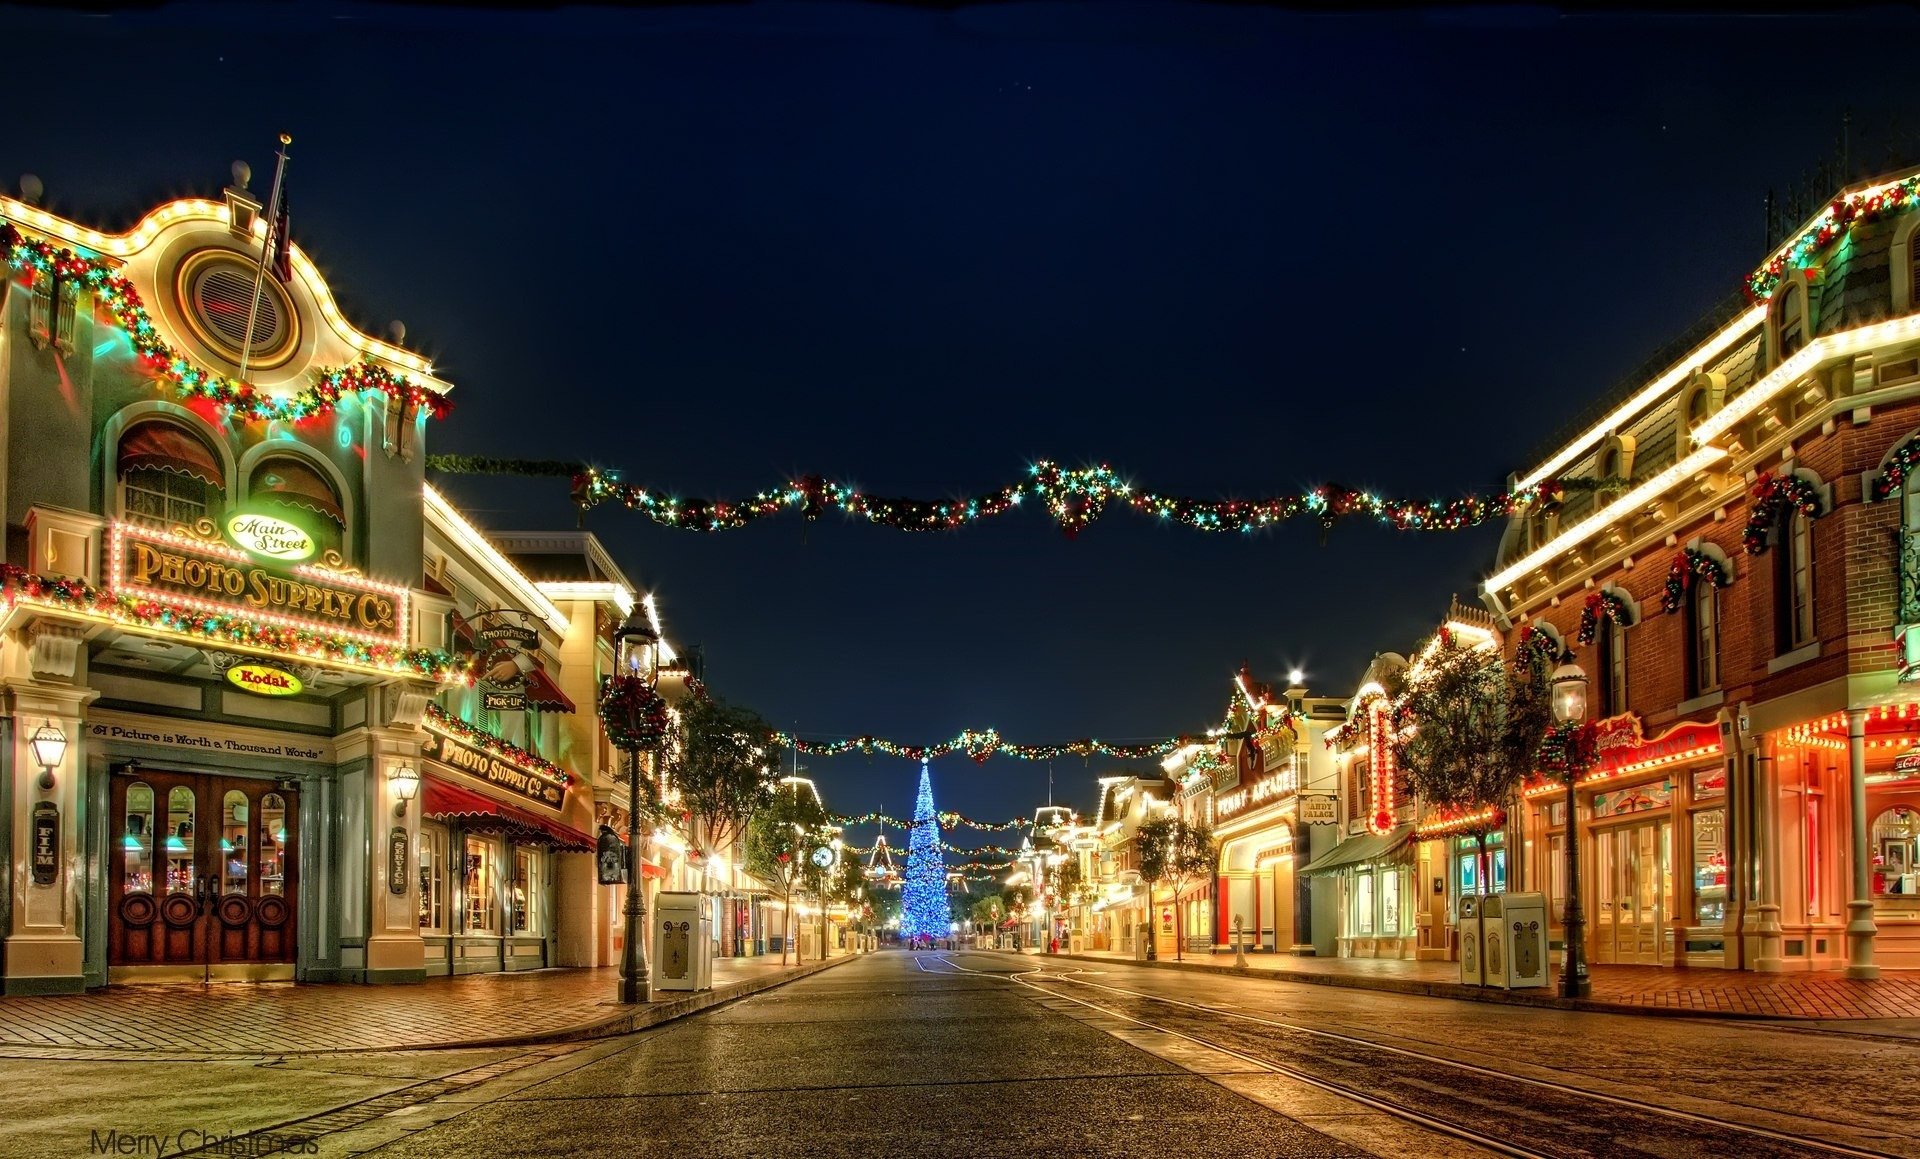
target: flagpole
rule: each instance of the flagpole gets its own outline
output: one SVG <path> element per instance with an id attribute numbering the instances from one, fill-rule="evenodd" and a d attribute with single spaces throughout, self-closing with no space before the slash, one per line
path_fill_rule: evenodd
<path id="1" fill-rule="evenodd" d="M 243 334 L 241 356 L 239 361 L 238 380 L 245 382 L 264 280 L 265 266 L 274 247 L 278 208 L 285 166 L 287 161 L 287 147 L 291 142 L 291 136 L 283 132 L 279 135 L 280 147 L 266 219 L 267 231 L 257 266 L 246 329 Z"/>

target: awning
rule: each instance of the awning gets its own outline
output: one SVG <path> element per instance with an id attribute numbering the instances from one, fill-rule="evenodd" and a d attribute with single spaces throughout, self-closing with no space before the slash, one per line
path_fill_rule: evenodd
<path id="1" fill-rule="evenodd" d="M 223 473 L 212 451 L 200 440 L 182 428 L 169 423 L 149 421 L 135 426 L 120 442 L 117 466 L 121 474 L 134 469 L 156 469 L 170 471 L 197 479 L 216 487 L 224 486 Z"/>
<path id="2" fill-rule="evenodd" d="M 253 498 L 269 500 L 311 511 L 344 526 L 344 516 L 333 488 L 314 468 L 299 460 L 286 457 L 275 457 L 264 462 L 254 469 L 251 492 Z"/>
<path id="3" fill-rule="evenodd" d="M 1401 826 L 1386 834 L 1366 834 L 1346 839 L 1333 849 L 1296 872 L 1303 876 L 1311 876 L 1387 859 L 1406 845 L 1412 836 L 1412 826 Z"/>
<path id="4" fill-rule="evenodd" d="M 526 694 L 528 703 L 542 710 L 569 713 L 576 712 L 576 706 L 557 685 L 541 666 L 537 665 L 526 673 Z"/>
<path id="5" fill-rule="evenodd" d="M 597 847 L 594 839 L 584 832 L 508 804 L 498 802 L 474 791 L 429 776 L 423 779 L 423 818 L 444 822 L 457 819 L 467 831 L 502 833 L 517 843 L 547 845 L 557 850 L 589 851 Z"/>

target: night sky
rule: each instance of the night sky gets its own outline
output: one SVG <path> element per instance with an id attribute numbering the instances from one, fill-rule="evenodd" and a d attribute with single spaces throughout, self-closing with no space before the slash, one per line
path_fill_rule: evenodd
<path id="1" fill-rule="evenodd" d="M 1593 398 L 1718 301 L 1763 257 L 1763 197 L 1828 156 L 1851 108 L 1854 170 L 1879 169 L 1919 125 L 1902 99 L 1916 22 L 1906 14 L 1759 18 L 1558 16 L 1540 9 L 1330 17 L 1271 10 L 1107 4 L 962 7 L 815 5 L 468 13 L 331 4 L 289 14 L 214 4 L 92 16 L 0 7 L 14 80 L 0 174 L 38 173 L 53 210 L 117 228 L 168 195 L 217 195 L 233 158 L 249 159 L 264 197 L 275 132 L 291 131 L 293 231 L 362 328 L 381 335 L 394 317 L 455 387 L 456 413 L 429 432 L 431 450 L 593 461 L 687 496 L 740 496 L 811 471 L 887 494 L 935 497 L 997 489 L 1044 456 L 1075 467 L 1104 461 L 1158 492 L 1253 497 L 1333 480 L 1421 498 L 1492 489 Z M 1302 665 L 1316 694 L 1347 696 L 1375 651 L 1404 651 L 1489 569 L 1500 528 L 1425 536 L 1348 522 L 1325 537 L 1308 522 L 1256 537 L 1204 536 L 1115 509 L 1071 542 L 1035 509 L 946 535 L 909 535 L 833 517 L 808 525 L 792 515 L 710 537 L 668 530 L 610 505 L 588 519 L 637 583 L 655 590 L 672 639 L 703 645 L 713 686 L 801 734 L 877 733 L 919 743 L 990 725 L 1018 742 L 1159 737 L 1216 724 L 1241 661 L 1266 680 Z M 950 757 L 934 766 L 940 806 L 1002 819 L 1046 801 L 1048 766 Z M 573 526 L 564 481 L 439 480 L 487 528 Z M 833 808 L 910 814 L 916 770 L 905 761 L 852 756 L 807 762 Z M 1111 761 L 1054 763 L 1055 796 L 1086 809 Z"/>

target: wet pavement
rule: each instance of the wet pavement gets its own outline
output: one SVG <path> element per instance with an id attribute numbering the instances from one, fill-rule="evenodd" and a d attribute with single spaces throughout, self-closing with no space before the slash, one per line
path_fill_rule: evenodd
<path id="1" fill-rule="evenodd" d="M 169 1141 L 166 1153 L 262 1153 L 221 1137 L 262 1130 L 302 1142 L 291 1154 L 413 1156 L 613 1154 L 630 1155 L 1472 1155 L 1489 1136 L 1513 1154 L 1550 1156 L 1888 1154 L 1919 1157 L 1902 1098 L 1920 1082 L 1920 1056 L 1910 1041 L 1750 1022 L 1642 1018 L 1496 1005 L 1112 964 L 1041 962 L 1008 954 L 884 952 L 635 1035 L 542 1047 L 139 1062 L 0 1059 L 0 1155 L 97 1155 L 108 1130 Z"/>

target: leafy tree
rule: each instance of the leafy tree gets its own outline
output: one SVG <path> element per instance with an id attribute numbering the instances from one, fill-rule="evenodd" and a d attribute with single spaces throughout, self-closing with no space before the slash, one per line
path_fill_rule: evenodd
<path id="1" fill-rule="evenodd" d="M 1191 823 L 1176 818 L 1174 850 L 1169 872 L 1176 901 L 1192 886 L 1212 877 L 1216 873 L 1218 854 L 1211 827 L 1204 823 Z M 1176 960 L 1182 960 L 1185 921 L 1176 923 Z"/>
<path id="2" fill-rule="evenodd" d="M 1552 723 L 1548 687 L 1548 652 L 1524 646 L 1512 664 L 1503 664 L 1496 653 L 1463 644 L 1443 629 L 1436 646 L 1407 677 L 1405 691 L 1397 706 L 1395 721 L 1405 726 L 1394 745 L 1394 757 L 1414 793 L 1428 805 L 1445 813 L 1462 815 L 1487 812 L 1487 819 L 1468 831 L 1476 838 L 1479 892 L 1487 891 L 1487 836 L 1504 825 L 1506 809 L 1522 781 L 1537 767 L 1540 745 Z"/>
<path id="3" fill-rule="evenodd" d="M 971 906 L 970 915 L 977 927 L 996 928 L 1005 915 L 1005 902 L 999 895 L 977 898 Z"/>
<path id="4" fill-rule="evenodd" d="M 679 739 L 667 763 L 667 771 L 689 813 L 700 821 L 699 844 L 708 856 L 718 853 L 731 857 L 752 816 L 772 799 L 775 775 L 769 768 L 764 744 L 771 729 L 755 712 L 713 696 L 697 696 L 682 706 Z"/>
<path id="5" fill-rule="evenodd" d="M 821 840 L 828 818 L 817 798 L 794 787 L 791 791 L 776 791 L 768 803 L 753 814 L 747 828 L 747 867 L 752 874 L 778 891 L 786 911 L 785 933 L 794 930 L 793 897 L 807 888 L 811 851 Z M 786 965 L 785 937 L 782 941 L 782 965 Z"/>
<path id="6" fill-rule="evenodd" d="M 1148 943 L 1147 956 L 1149 960 L 1157 959 L 1156 908 L 1153 898 L 1154 887 L 1171 882 L 1179 851 L 1178 819 L 1173 816 L 1163 816 L 1142 823 L 1135 832 L 1140 877 L 1147 885 L 1147 925 Z"/>

